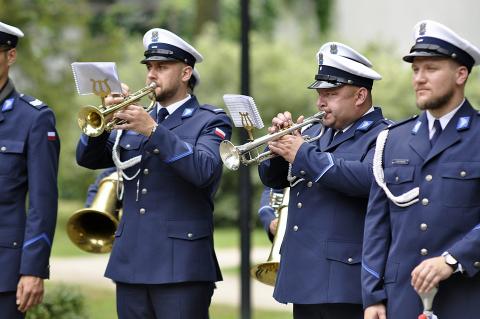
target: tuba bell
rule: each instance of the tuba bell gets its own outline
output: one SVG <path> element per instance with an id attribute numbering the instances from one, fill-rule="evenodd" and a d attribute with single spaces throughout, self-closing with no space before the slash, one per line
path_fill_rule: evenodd
<path id="1" fill-rule="evenodd" d="M 271 205 L 278 214 L 279 219 L 276 233 L 274 237 L 273 242 L 269 256 L 266 262 L 258 264 L 251 268 L 251 276 L 263 283 L 271 286 L 275 286 L 276 278 L 280 262 L 280 248 L 285 234 L 287 223 L 289 198 L 290 188 L 285 188 L 283 194 L 271 194 Z"/>
<path id="2" fill-rule="evenodd" d="M 97 192 L 92 203 L 91 207 L 81 209 L 76 211 L 69 219 L 67 223 L 67 233 L 71 241 L 78 247 L 86 252 L 95 253 L 109 253 L 112 249 L 114 238 L 114 234 L 118 226 L 122 212 L 119 206 L 117 195 L 117 186 L 119 182 L 118 174 L 114 172 L 100 181 Z"/>

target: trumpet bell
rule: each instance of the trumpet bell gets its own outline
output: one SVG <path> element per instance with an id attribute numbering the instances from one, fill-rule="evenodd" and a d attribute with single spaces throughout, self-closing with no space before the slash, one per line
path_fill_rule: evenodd
<path id="1" fill-rule="evenodd" d="M 228 169 L 233 170 L 238 170 L 240 163 L 241 159 L 241 155 L 239 151 L 235 146 L 234 144 L 227 140 L 223 140 L 220 144 L 219 150 L 221 158 L 224 164 Z"/>
<path id="2" fill-rule="evenodd" d="M 251 268 L 251 269 L 250 273 L 252 277 L 263 283 L 271 286 L 275 286 L 276 278 L 279 266 L 279 262 L 275 261 L 269 261 L 262 263 L 258 264 Z"/>
<path id="3" fill-rule="evenodd" d="M 77 211 L 70 219 L 67 225 L 67 232 L 71 241 L 78 247 L 86 252 L 95 253 L 107 253 L 112 250 L 114 235 L 118 225 L 118 221 L 112 216 L 108 212 L 104 212 L 88 208 Z"/>
<path id="4" fill-rule="evenodd" d="M 88 105 L 81 108 L 78 114 L 77 119 L 78 124 L 84 134 L 91 137 L 95 137 L 101 135 L 104 130 L 105 121 L 102 112 L 96 107 Z"/>

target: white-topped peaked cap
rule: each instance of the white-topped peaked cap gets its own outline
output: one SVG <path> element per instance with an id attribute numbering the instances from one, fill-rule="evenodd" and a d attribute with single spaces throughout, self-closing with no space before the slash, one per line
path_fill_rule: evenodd
<path id="1" fill-rule="evenodd" d="M 0 22 L 0 46 L 1 46 L 5 45 L 13 48 L 16 47 L 16 46 L 18 42 L 18 38 L 20 38 L 24 36 L 24 34 L 19 28 Z"/>
<path id="2" fill-rule="evenodd" d="M 459 35 L 449 28 L 440 23 L 430 20 L 423 20 L 414 25 L 414 37 L 415 43 L 412 47 L 409 54 L 403 57 L 403 60 L 407 62 L 413 62 L 414 57 L 431 56 L 440 56 L 449 57 L 457 61 L 461 64 L 466 66 L 470 70 L 475 65 L 480 64 L 480 50 L 467 40 L 459 36 Z"/>
<path id="3" fill-rule="evenodd" d="M 167 30 L 159 28 L 155 28 L 146 32 L 143 38 L 143 42 L 145 50 L 144 54 L 146 58 L 140 62 L 142 63 L 146 63 L 146 61 L 156 61 L 175 60 L 183 62 L 190 66 L 194 67 L 195 63 L 199 63 L 203 61 L 203 57 L 194 47 L 175 34 Z"/>
<path id="4" fill-rule="evenodd" d="M 317 54 L 317 60 L 320 53 L 329 53 L 334 54 L 345 57 L 363 64 L 370 68 L 374 65 L 364 56 L 349 46 L 338 42 L 327 42 L 321 46 Z"/>
<path id="5" fill-rule="evenodd" d="M 319 52 L 317 55 L 319 67 L 318 72 L 315 77 L 316 81 L 309 86 L 310 89 L 322 89 L 336 87 L 342 85 L 353 85 L 366 88 L 371 89 L 373 85 L 373 80 L 381 80 L 381 75 L 366 65 L 352 58 L 352 52 L 369 62 L 368 60 L 352 49 L 352 51 L 348 50 L 344 53 L 348 53 L 349 57 L 345 57 L 337 53 L 333 54 L 328 51 Z"/>

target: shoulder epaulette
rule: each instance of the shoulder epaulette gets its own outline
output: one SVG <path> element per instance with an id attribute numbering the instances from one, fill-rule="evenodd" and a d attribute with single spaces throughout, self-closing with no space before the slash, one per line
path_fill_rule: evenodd
<path id="1" fill-rule="evenodd" d="M 203 109 L 207 110 L 216 114 L 225 113 L 225 111 L 221 108 L 216 107 L 211 105 L 201 105 L 200 108 Z"/>
<path id="2" fill-rule="evenodd" d="M 383 123 L 388 125 L 389 126 L 395 124 L 395 122 L 389 119 L 384 118 L 383 120 L 382 118 L 382 121 Z"/>
<path id="3" fill-rule="evenodd" d="M 389 125 L 388 128 L 388 129 L 392 129 L 396 127 L 398 127 L 404 124 L 414 120 L 418 118 L 418 115 L 415 115 L 407 119 L 397 122 L 395 122 Z"/>
<path id="4" fill-rule="evenodd" d="M 27 95 L 22 94 L 20 95 L 20 99 L 21 99 L 31 106 L 39 110 L 45 107 L 47 107 L 47 105 L 43 102 L 42 101 L 35 98 Z"/>

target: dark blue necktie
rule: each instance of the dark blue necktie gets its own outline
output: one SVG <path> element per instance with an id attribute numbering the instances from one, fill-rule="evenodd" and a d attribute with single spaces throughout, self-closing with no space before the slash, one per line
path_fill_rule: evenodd
<path id="1" fill-rule="evenodd" d="M 332 144 L 334 140 L 338 139 L 338 138 L 343 132 L 342 130 L 338 130 L 332 129 L 332 133 L 330 137 L 330 141 L 329 141 L 328 145 Z"/>
<path id="2" fill-rule="evenodd" d="M 442 128 L 439 120 L 437 118 L 434 122 L 433 126 L 435 129 L 435 131 L 430 141 L 432 148 L 436 142 L 442 131 Z"/>
<path id="3" fill-rule="evenodd" d="M 158 112 L 157 119 L 157 123 L 161 123 L 169 114 L 168 110 L 164 107 L 161 107 Z"/>

